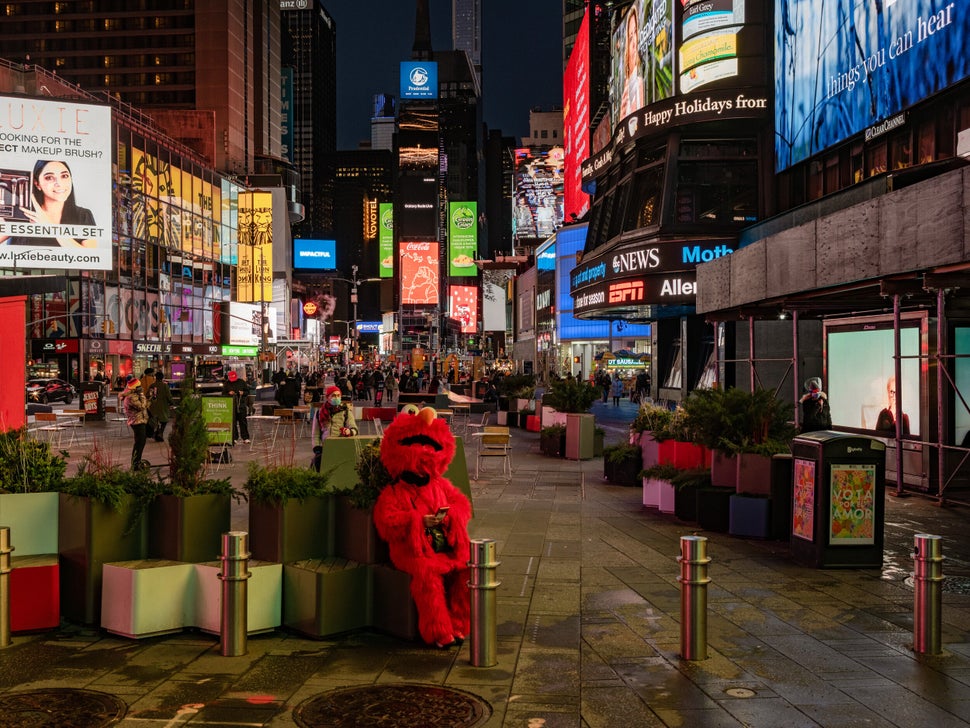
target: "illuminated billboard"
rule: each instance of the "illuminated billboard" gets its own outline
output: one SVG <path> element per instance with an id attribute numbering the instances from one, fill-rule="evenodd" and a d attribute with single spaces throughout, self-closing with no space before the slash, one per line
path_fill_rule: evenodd
<path id="1" fill-rule="evenodd" d="M 475 261 L 477 256 L 478 228 L 477 203 L 473 201 L 466 202 L 449 202 L 449 275 L 453 277 L 467 277 L 477 275 L 477 267 Z"/>
<path id="2" fill-rule="evenodd" d="M 399 247 L 401 279 L 401 303 L 406 304 L 428 304 L 437 305 L 439 301 L 439 245 L 435 242 L 402 242 Z"/>
<path id="3" fill-rule="evenodd" d="M 673 0 L 635 0 L 623 12 L 614 30 L 612 42 L 612 69 L 610 92 L 614 119 L 619 121 L 645 106 L 670 97 L 673 93 L 674 62 L 672 30 Z"/>
<path id="4" fill-rule="evenodd" d="M 273 237 L 272 192 L 245 192 L 238 195 L 238 239 L 237 298 L 240 302 L 272 301 Z"/>
<path id="5" fill-rule="evenodd" d="M 438 97 L 437 63 L 429 61 L 409 61 L 400 63 L 400 99 L 433 99 Z"/>
<path id="6" fill-rule="evenodd" d="M 547 238 L 563 225 L 563 206 L 564 180 L 563 173 L 564 151 L 561 146 L 520 148 L 515 150 L 515 179 L 513 222 L 513 233 L 515 238 Z"/>
<path id="7" fill-rule="evenodd" d="M 379 268 L 379 278 L 392 278 L 394 273 L 394 262 L 393 249 L 394 245 L 393 208 L 393 203 L 379 203 L 378 240 Z"/>
<path id="8" fill-rule="evenodd" d="M 590 209 L 590 197 L 581 190 L 581 163 L 590 155 L 589 62 L 589 17 L 587 12 L 583 18 L 564 74 L 563 109 L 565 160 L 564 183 L 564 219 L 580 218 Z"/>
<path id="9" fill-rule="evenodd" d="M 112 269 L 112 184 L 111 151 L 112 125 L 110 107 L 34 98 L 30 99 L 0 96 L 0 233 L 0 267 L 25 269 L 108 270 Z"/>
<path id="10" fill-rule="evenodd" d="M 328 240 L 293 238 L 293 268 L 303 270 L 332 270 L 336 268 L 336 240 Z"/>
<path id="11" fill-rule="evenodd" d="M 679 89 L 681 93 L 688 93 L 704 85 L 724 79 L 736 77 L 739 72 L 739 44 L 738 35 L 745 21 L 744 5 L 746 0 L 684 0 L 681 20 L 681 31 L 678 58 Z"/>
<path id="12" fill-rule="evenodd" d="M 451 286 L 449 290 L 449 317 L 459 322 L 462 334 L 476 334 L 478 327 L 478 288 L 474 286 Z"/>
<path id="13" fill-rule="evenodd" d="M 904 110 L 970 75 L 970 55 L 965 51 L 970 38 L 970 15 L 956 4 L 923 0 L 896 0 L 892 2 L 826 2 L 822 0 L 775 0 L 775 129 L 777 170 L 782 170 L 872 126 L 887 122 Z"/>

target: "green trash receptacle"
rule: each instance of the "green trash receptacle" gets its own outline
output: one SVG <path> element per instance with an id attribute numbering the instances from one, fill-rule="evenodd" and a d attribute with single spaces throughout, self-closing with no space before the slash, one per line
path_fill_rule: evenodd
<path id="1" fill-rule="evenodd" d="M 885 443 L 879 439 L 831 431 L 817 431 L 796 437 L 792 443 L 792 481 L 791 554 L 797 563 L 818 568 L 881 568 L 883 561 L 885 504 Z"/>

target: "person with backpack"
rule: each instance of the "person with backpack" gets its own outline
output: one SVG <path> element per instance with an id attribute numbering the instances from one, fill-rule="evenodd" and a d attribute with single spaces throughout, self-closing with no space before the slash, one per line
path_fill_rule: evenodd
<path id="1" fill-rule="evenodd" d="M 352 405 L 342 401 L 340 388 L 336 386 L 331 386 L 326 389 L 324 401 L 318 409 L 313 424 L 311 436 L 314 443 L 312 465 L 313 469 L 319 472 L 321 464 L 323 441 L 329 437 L 349 437 L 357 435 L 358 431 Z"/>

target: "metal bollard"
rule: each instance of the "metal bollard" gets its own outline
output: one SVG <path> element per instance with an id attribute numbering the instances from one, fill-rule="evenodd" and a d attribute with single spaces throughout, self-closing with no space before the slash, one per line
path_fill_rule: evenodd
<path id="1" fill-rule="evenodd" d="M 914 563 L 914 641 L 913 648 L 916 653 L 936 655 L 941 653 L 941 615 L 943 572 L 942 540 L 940 536 L 925 534 L 914 534 Z"/>
<path id="2" fill-rule="evenodd" d="M 248 621 L 248 588 L 247 581 L 251 575 L 247 568 L 250 555 L 248 551 L 248 532 L 234 531 L 222 534 L 222 569 L 218 576 L 222 581 L 222 594 L 220 624 L 220 655 L 225 656 L 238 656 L 245 655 L 247 651 Z"/>
<path id="3" fill-rule="evenodd" d="M 470 545 L 470 580 L 468 584 L 471 591 L 470 664 L 476 667 L 490 667 L 497 664 L 497 622 L 496 589 L 502 583 L 495 579 L 496 569 L 500 562 L 496 561 L 496 543 L 494 539 L 472 539 Z"/>
<path id="4" fill-rule="evenodd" d="M 10 608 L 10 575 L 12 570 L 11 561 L 11 552 L 15 549 L 10 544 L 10 527 L 0 527 L 0 648 L 9 646 L 13 643 L 11 639 Z"/>
<path id="5" fill-rule="evenodd" d="M 677 578 L 681 585 L 681 657 L 686 660 L 707 660 L 707 586 L 710 581 L 708 575 L 707 538 L 699 536 L 684 536 L 680 538 L 681 554 L 677 559 L 681 566 L 681 575 Z"/>

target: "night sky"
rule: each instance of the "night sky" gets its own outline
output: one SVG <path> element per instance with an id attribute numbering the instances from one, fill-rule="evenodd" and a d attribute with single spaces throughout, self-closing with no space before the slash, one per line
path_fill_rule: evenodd
<path id="1" fill-rule="evenodd" d="M 536 105 L 546 109 L 562 105 L 561 0 L 484 0 L 483 41 L 484 119 L 490 129 L 501 129 L 504 135 L 520 137 L 528 133 L 529 110 Z M 379 93 L 399 94 L 399 62 L 409 60 L 414 37 L 415 0 L 324 0 L 324 5 L 337 24 L 338 124 L 338 149 L 356 149 L 359 141 L 370 138 L 369 122 L 373 95 Z M 431 0 L 432 44 L 434 50 L 451 50 L 451 0 Z"/>

